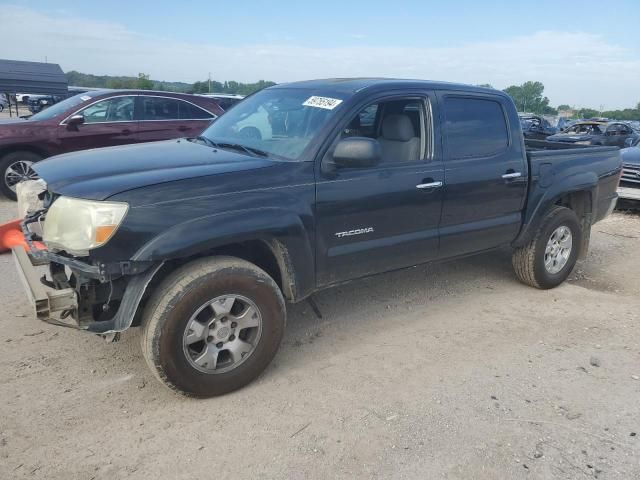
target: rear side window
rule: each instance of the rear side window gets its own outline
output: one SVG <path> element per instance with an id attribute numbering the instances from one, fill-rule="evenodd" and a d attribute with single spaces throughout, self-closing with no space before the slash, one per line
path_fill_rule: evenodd
<path id="1" fill-rule="evenodd" d="M 142 114 L 143 120 L 151 120 L 208 119 L 215 117 L 199 107 L 177 99 L 161 97 L 148 97 L 142 96 Z"/>
<path id="2" fill-rule="evenodd" d="M 180 101 L 179 107 L 179 111 L 180 119 L 209 119 L 214 118 L 214 115 L 206 111 L 199 107 L 184 101 Z"/>
<path id="3" fill-rule="evenodd" d="M 506 121 L 502 107 L 498 102 L 491 100 L 474 98 L 454 97 L 446 97 L 444 105 L 446 140 L 450 158 L 482 157 L 496 154 L 502 152 L 507 148 L 509 140 Z"/>

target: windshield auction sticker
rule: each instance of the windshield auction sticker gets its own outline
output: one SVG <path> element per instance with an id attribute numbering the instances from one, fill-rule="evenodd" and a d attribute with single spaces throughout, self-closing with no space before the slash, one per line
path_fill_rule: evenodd
<path id="1" fill-rule="evenodd" d="M 301 105 L 325 109 L 332 110 L 342 103 L 342 100 L 333 98 L 316 96 L 311 96 Z"/>

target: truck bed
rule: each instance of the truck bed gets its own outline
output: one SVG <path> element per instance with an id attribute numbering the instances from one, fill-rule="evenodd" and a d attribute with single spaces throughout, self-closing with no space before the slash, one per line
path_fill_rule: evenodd
<path id="1" fill-rule="evenodd" d="M 618 147 L 581 145 L 577 145 L 539 140 L 525 140 L 526 153 L 529 166 L 530 183 L 524 215 L 524 222 L 529 223 L 556 202 L 561 195 L 571 194 L 572 190 L 579 191 L 587 190 L 591 192 L 591 224 L 595 223 L 607 215 L 615 201 L 622 165 Z"/>

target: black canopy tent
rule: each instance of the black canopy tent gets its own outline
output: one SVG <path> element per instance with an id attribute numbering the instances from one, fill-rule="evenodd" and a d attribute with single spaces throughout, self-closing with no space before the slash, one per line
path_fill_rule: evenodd
<path id="1" fill-rule="evenodd" d="M 66 94 L 68 91 L 68 85 L 66 77 L 59 64 L 20 61 L 0 59 L 0 92 L 6 93 L 9 103 L 11 98 L 10 94 L 22 93 L 45 94 Z M 11 114 L 11 104 L 9 104 L 9 111 Z M 16 113 L 18 110 L 16 103 Z"/>

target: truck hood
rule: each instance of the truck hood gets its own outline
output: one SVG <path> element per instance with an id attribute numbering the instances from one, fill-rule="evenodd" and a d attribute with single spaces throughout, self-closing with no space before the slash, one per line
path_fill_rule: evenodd
<path id="1" fill-rule="evenodd" d="M 56 156 L 40 162 L 34 166 L 34 170 L 47 184 L 48 190 L 62 195 L 86 199 L 103 200 L 118 193 L 155 184 L 200 177 L 268 167 L 276 163 L 268 159 L 239 154 L 228 150 L 216 149 L 183 139 L 89 150 Z"/>

